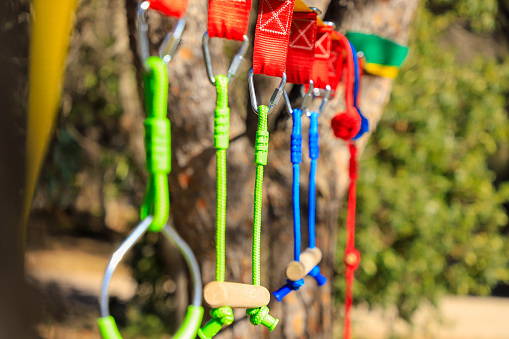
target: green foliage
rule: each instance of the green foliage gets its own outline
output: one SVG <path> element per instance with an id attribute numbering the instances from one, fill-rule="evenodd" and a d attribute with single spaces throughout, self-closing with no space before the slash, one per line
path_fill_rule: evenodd
<path id="1" fill-rule="evenodd" d="M 400 315 L 409 320 L 421 301 L 426 298 L 433 303 L 443 294 L 466 294 L 487 295 L 496 282 L 509 282 L 509 239 L 499 231 L 509 222 L 502 204 L 509 200 L 509 183 L 503 183 L 497 189 L 494 185 L 495 174 L 488 168 L 487 157 L 494 154 L 500 144 L 507 143 L 509 138 L 509 125 L 506 107 L 506 96 L 509 89 L 509 60 L 500 62 L 488 57 L 476 56 L 471 64 L 457 64 L 455 49 L 439 39 L 444 36 L 444 29 L 452 23 L 450 17 L 434 14 L 427 8 L 421 8 L 413 38 L 410 44 L 411 54 L 404 69 L 395 82 L 391 100 L 377 129 L 370 139 L 360 165 L 357 210 L 357 246 L 362 255 L 361 265 L 356 274 L 355 298 L 373 305 L 397 305 Z M 479 11 L 490 11 L 494 1 L 454 1 L 454 14 L 471 17 L 463 12 L 463 7 L 475 2 Z M 339 266 L 340 276 L 336 283 L 340 296 L 344 295 L 344 268 Z M 345 229 L 341 227 L 338 257 L 342 258 L 346 236 Z"/>

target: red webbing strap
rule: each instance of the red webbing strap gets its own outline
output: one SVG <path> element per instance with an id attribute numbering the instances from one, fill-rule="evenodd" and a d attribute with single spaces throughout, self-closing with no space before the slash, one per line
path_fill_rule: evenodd
<path id="1" fill-rule="evenodd" d="M 207 28 L 209 37 L 216 37 L 242 41 L 244 36 L 247 32 L 249 20 L 249 15 L 251 8 L 251 0 L 209 0 L 208 11 L 208 23 Z"/>
<path id="2" fill-rule="evenodd" d="M 330 84 L 329 67 L 329 60 L 331 56 L 331 52 L 332 38 L 333 27 L 329 26 L 322 26 L 317 29 L 316 40 L 314 51 L 314 58 L 312 74 L 312 79 L 314 83 L 315 88 L 325 89 L 326 86 Z"/>
<path id="3" fill-rule="evenodd" d="M 183 17 L 186 12 L 188 5 L 188 0 L 149 0 L 150 5 L 150 9 L 158 11 L 168 16 L 179 18 Z"/>
<path id="4" fill-rule="evenodd" d="M 316 40 L 316 30 L 317 32 L 316 20 L 317 14 L 314 12 L 294 12 L 293 14 L 286 67 L 287 82 L 297 84 L 305 84 L 310 82 L 314 56 L 314 48 Z"/>
<path id="5" fill-rule="evenodd" d="M 293 13 L 294 4 L 294 0 L 260 0 L 259 7 L 259 11 L 255 34 L 253 58 L 253 70 L 255 74 L 264 74 L 269 76 L 282 77 L 285 70 L 290 32 L 291 21 Z"/>
<path id="6" fill-rule="evenodd" d="M 343 49 L 343 45 L 337 32 L 334 31 L 332 34 L 331 50 L 330 57 L 328 61 L 329 77 L 329 83 L 331 87 L 331 99 L 335 95 L 337 87 L 341 79 L 343 69 L 344 65 Z"/>
<path id="7" fill-rule="evenodd" d="M 346 284 L 345 310 L 344 339 L 351 339 L 351 322 L 350 318 L 351 308 L 353 301 L 353 293 L 354 271 L 358 268 L 360 260 L 360 254 L 356 248 L 355 250 L 355 224 L 356 202 L 357 161 L 357 149 L 354 143 L 349 143 L 350 155 L 349 175 L 350 181 L 348 196 L 347 225 L 347 240 L 344 260 L 346 267 L 346 272 L 345 276 Z"/>

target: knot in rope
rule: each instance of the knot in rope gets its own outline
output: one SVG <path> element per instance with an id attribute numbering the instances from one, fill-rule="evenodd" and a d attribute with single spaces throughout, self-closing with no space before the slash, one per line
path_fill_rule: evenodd
<path id="1" fill-rule="evenodd" d="M 287 286 L 294 291 L 296 291 L 300 289 L 300 287 L 304 286 L 304 279 L 300 279 L 296 281 L 293 281 L 289 279 L 287 279 Z"/>
<path id="2" fill-rule="evenodd" d="M 361 260 L 360 254 L 358 250 L 354 248 L 355 249 L 352 249 L 348 250 L 344 258 L 344 262 L 347 267 L 349 267 L 353 268 L 353 271 L 357 269 L 360 263 L 360 258 Z"/>
<path id="3" fill-rule="evenodd" d="M 263 320 L 269 313 L 269 308 L 266 306 L 262 306 L 258 308 L 256 308 L 246 309 L 246 313 L 249 317 L 251 324 L 256 325 L 254 326 L 261 324 Z"/>
<path id="4" fill-rule="evenodd" d="M 227 326 L 233 323 L 234 319 L 233 311 L 231 307 L 228 306 L 224 306 L 219 308 L 210 310 L 210 313 L 212 317 L 218 319 L 222 324 Z"/>
<path id="5" fill-rule="evenodd" d="M 345 112 L 340 113 L 333 117 L 331 121 L 331 126 L 336 137 L 345 140 L 345 141 L 350 140 L 357 135 L 360 130 L 361 124 L 361 120 L 360 116 L 355 107 L 352 107 Z"/>

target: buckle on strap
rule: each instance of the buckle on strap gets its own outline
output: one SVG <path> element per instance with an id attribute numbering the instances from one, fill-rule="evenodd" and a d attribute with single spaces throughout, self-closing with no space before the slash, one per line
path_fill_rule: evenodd
<path id="1" fill-rule="evenodd" d="M 243 43 L 237 54 L 236 54 L 229 67 L 228 72 L 228 77 L 229 81 L 233 76 L 234 77 L 244 58 L 249 46 L 249 39 L 245 34 L 243 37 Z M 202 46 L 205 62 L 205 64 L 209 81 L 212 85 L 215 85 L 215 78 L 211 61 L 209 46 L 209 35 L 207 30 L 203 35 L 202 42 Z"/>

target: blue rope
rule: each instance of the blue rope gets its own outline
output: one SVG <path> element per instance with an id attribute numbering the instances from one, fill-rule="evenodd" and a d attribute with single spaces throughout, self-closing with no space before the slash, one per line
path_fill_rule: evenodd
<path id="1" fill-rule="evenodd" d="M 293 183 L 292 187 L 293 207 L 294 243 L 294 261 L 300 261 L 301 245 L 301 232 L 300 209 L 300 164 L 302 161 L 302 143 L 301 120 L 302 111 L 299 109 L 294 109 L 292 113 L 293 121 L 293 125 L 291 139 L 291 161 L 293 165 Z"/>
<path id="2" fill-rule="evenodd" d="M 318 112 L 310 112 L 309 143 L 309 156 L 311 160 L 311 164 L 309 178 L 309 210 L 308 217 L 309 239 L 309 248 L 314 248 L 316 243 L 315 234 L 315 221 L 316 199 L 316 182 L 317 160 L 319 156 L 319 144 L 318 121 Z"/>
<path id="3" fill-rule="evenodd" d="M 354 106 L 358 111 L 361 118 L 361 126 L 359 131 L 357 135 L 352 139 L 355 140 L 361 137 L 365 133 L 369 130 L 369 122 L 367 118 L 363 115 L 358 104 L 358 96 L 360 80 L 360 76 L 359 65 L 357 56 L 357 52 L 355 48 L 351 42 L 350 44 L 351 48 L 353 57 L 355 73 L 354 90 Z"/>

